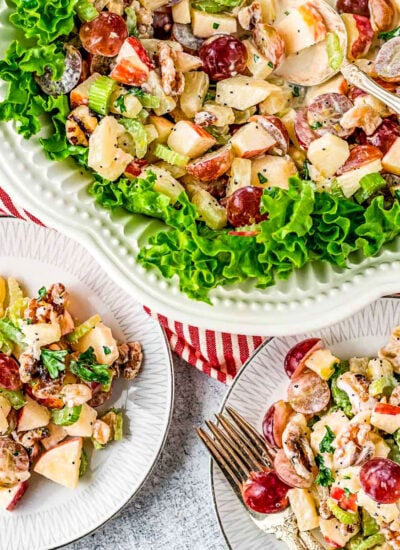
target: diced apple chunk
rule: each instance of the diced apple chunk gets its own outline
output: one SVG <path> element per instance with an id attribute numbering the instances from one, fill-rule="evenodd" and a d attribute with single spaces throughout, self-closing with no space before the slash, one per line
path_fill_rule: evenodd
<path id="1" fill-rule="evenodd" d="M 276 28 L 283 38 L 285 42 L 287 55 L 295 53 L 310 46 L 317 44 L 326 38 L 327 32 L 323 18 L 316 8 L 309 1 L 296 8 L 289 8 L 285 13 L 281 20 L 276 24 Z"/>
<path id="2" fill-rule="evenodd" d="M 243 40 L 243 44 L 245 45 L 247 52 L 247 67 L 250 72 L 254 78 L 263 79 L 267 78 L 271 74 L 273 70 L 273 65 L 256 47 L 251 40 Z"/>
<path id="3" fill-rule="evenodd" d="M 61 443 L 43 454 L 39 459 L 34 467 L 34 471 L 55 482 L 69 488 L 75 489 L 78 483 L 82 449 L 82 437 L 77 437 Z"/>
<path id="4" fill-rule="evenodd" d="M 341 529 L 341 523 L 335 518 L 326 519 L 320 518 L 319 522 L 320 522 L 319 526 L 323 536 L 329 548 L 343 548 L 346 544 L 354 535 L 356 531 L 352 531 L 349 533 L 345 533 L 343 529 Z"/>
<path id="5" fill-rule="evenodd" d="M 189 118 L 193 118 L 197 112 L 201 109 L 209 86 L 209 77 L 204 71 L 193 71 L 187 73 L 185 76 L 185 85 L 184 90 L 180 98 L 180 106 L 185 115 Z"/>
<path id="6" fill-rule="evenodd" d="M 24 340 L 28 347 L 40 348 L 59 341 L 61 337 L 61 329 L 59 323 L 55 322 L 51 323 L 37 323 L 29 325 L 24 323 L 22 330 L 24 334 Z"/>
<path id="7" fill-rule="evenodd" d="M 218 81 L 216 89 L 216 102 L 222 105 L 231 107 L 238 110 L 243 111 L 264 101 L 271 93 L 279 88 L 272 84 L 263 80 L 253 78 L 241 75 Z"/>
<path id="8" fill-rule="evenodd" d="M 250 159 L 240 158 L 235 158 L 233 162 L 231 167 L 230 176 L 226 192 L 227 197 L 242 187 L 246 187 L 251 185 L 251 175 L 252 163 Z"/>
<path id="9" fill-rule="evenodd" d="M 54 447 L 64 439 L 66 438 L 68 434 L 63 426 L 56 425 L 56 424 L 51 423 L 46 427 L 49 431 L 49 436 L 40 440 L 45 449 L 48 450 Z"/>
<path id="10" fill-rule="evenodd" d="M 395 174 L 400 176 L 400 139 L 398 136 L 388 151 L 385 155 L 382 160 L 382 164 L 383 168 L 387 171 Z"/>
<path id="11" fill-rule="evenodd" d="M 399 510 L 396 504 L 381 504 L 376 502 L 371 498 L 361 489 L 357 494 L 357 504 L 362 507 L 373 517 L 378 521 L 382 521 L 386 523 L 390 523 L 398 518 Z"/>
<path id="12" fill-rule="evenodd" d="M 149 118 L 149 122 L 154 125 L 157 131 L 158 135 L 158 139 L 157 139 L 159 143 L 166 143 L 169 136 L 174 126 L 174 123 L 161 116 L 151 115 Z"/>
<path id="13" fill-rule="evenodd" d="M 319 518 L 316 509 L 316 505 L 310 490 L 299 488 L 294 488 L 288 491 L 288 497 L 292 510 L 296 517 L 298 525 L 299 531 L 306 531 L 314 529 L 319 526 Z"/>
<path id="14" fill-rule="evenodd" d="M 308 158 L 322 176 L 329 178 L 335 174 L 348 158 L 350 154 L 349 146 L 347 142 L 339 137 L 329 133 L 326 134 L 310 143 L 307 154 Z"/>
<path id="15" fill-rule="evenodd" d="M 288 188 L 288 181 L 289 177 L 295 175 L 297 171 L 295 164 L 289 156 L 281 157 L 270 155 L 264 155 L 252 161 L 252 165 L 251 184 L 256 186 L 267 187 L 280 187 L 286 189 Z"/>
<path id="16" fill-rule="evenodd" d="M 28 487 L 28 481 L 23 481 L 12 487 L 8 487 L 0 488 L 0 508 L 9 511 L 13 511 L 25 493 Z"/>
<path id="17" fill-rule="evenodd" d="M 387 414 L 376 411 L 376 405 L 372 412 L 371 417 L 371 425 L 387 433 L 392 434 L 400 428 L 400 407 L 399 410 L 399 414 Z"/>
<path id="18" fill-rule="evenodd" d="M 329 349 L 320 349 L 312 353 L 310 357 L 309 356 L 305 363 L 306 367 L 316 372 L 319 376 L 325 380 L 327 380 L 331 377 L 335 369 L 335 365 L 341 361 L 333 355 Z"/>
<path id="19" fill-rule="evenodd" d="M 116 145 L 118 139 L 125 131 L 124 127 L 118 123 L 116 119 L 112 116 L 107 116 L 103 118 L 89 138 L 89 148 L 88 165 L 99 174 L 103 177 L 112 181 L 116 180 L 124 171 L 127 165 L 133 160 L 133 156 L 125 152 Z"/>
<path id="20" fill-rule="evenodd" d="M 250 158 L 261 154 L 265 152 L 276 143 L 273 137 L 267 132 L 264 129 L 261 125 L 255 122 L 249 122 L 238 130 L 232 137 L 231 142 L 236 155 L 243 158 Z"/>
<path id="21" fill-rule="evenodd" d="M 370 440 L 374 443 L 375 447 L 375 451 L 374 456 L 375 457 L 387 458 L 390 453 L 391 449 L 390 448 L 386 443 L 384 439 L 377 434 L 372 432 L 371 432 L 369 436 Z"/>
<path id="22" fill-rule="evenodd" d="M 193 158 L 200 156 L 213 146 L 216 142 L 215 138 L 203 129 L 190 121 L 182 120 L 176 124 L 168 138 L 167 142 L 169 147 L 181 154 Z"/>
<path id="23" fill-rule="evenodd" d="M 328 93 L 336 93 L 346 95 L 348 87 L 347 82 L 342 75 L 337 75 L 324 84 L 308 87 L 306 97 L 305 99 L 307 104 L 308 104 L 315 98 L 323 94 Z"/>
<path id="24" fill-rule="evenodd" d="M 164 6 L 168 4 L 168 0 L 141 0 L 140 4 L 141 2 L 142 6 L 148 10 L 153 11 Z"/>
<path id="25" fill-rule="evenodd" d="M 229 15 L 209 13 L 197 10 L 192 10 L 191 14 L 192 16 L 192 28 L 194 36 L 201 38 L 206 38 L 218 34 L 235 34 L 237 30 L 237 21 L 235 17 Z"/>
<path id="26" fill-rule="evenodd" d="M 159 167 L 151 164 L 150 170 L 155 174 L 157 178 L 154 187 L 155 191 L 162 193 L 169 197 L 171 199 L 171 203 L 175 203 L 180 193 L 184 191 L 184 187 L 175 178 L 168 170 Z"/>
<path id="27" fill-rule="evenodd" d="M 3 413 L 5 417 L 7 417 L 11 409 L 11 405 L 9 401 L 4 396 L 0 395 L 0 409 Z"/>
<path id="28" fill-rule="evenodd" d="M 178 51 L 176 54 L 176 69 L 185 73 L 196 70 L 202 67 L 202 62 L 200 58 L 196 56 L 183 52 Z"/>
<path id="29" fill-rule="evenodd" d="M 337 177 L 336 179 L 342 190 L 342 191 L 346 198 L 351 197 L 360 187 L 360 181 L 362 177 L 368 174 L 373 173 L 380 172 L 382 169 L 382 164 L 380 158 L 353 170 L 351 170 Z"/>
<path id="30" fill-rule="evenodd" d="M 97 360 L 100 364 L 111 365 L 119 357 L 119 353 L 116 341 L 112 334 L 112 330 L 101 322 L 98 323 L 81 338 L 79 339 L 77 343 L 72 344 L 74 350 L 83 353 L 90 347 L 92 347 Z M 107 354 L 105 353 L 105 349 L 107 350 Z"/>
<path id="31" fill-rule="evenodd" d="M 47 426 L 50 420 L 50 413 L 47 408 L 41 405 L 27 395 L 25 398 L 27 402 L 25 406 L 20 410 L 18 422 L 18 431 L 26 431 L 38 428 Z"/>
<path id="32" fill-rule="evenodd" d="M 172 6 L 172 16 L 174 23 L 187 24 L 191 23 L 191 17 L 190 4 L 189 0 L 182 0 L 176 4 Z"/>
<path id="33" fill-rule="evenodd" d="M 213 125 L 217 127 L 223 127 L 227 125 L 233 124 L 235 121 L 235 116 L 232 108 L 214 103 L 205 103 L 201 111 L 210 114 L 213 118 Z"/>
<path id="34" fill-rule="evenodd" d="M 82 406 L 82 407 L 78 421 L 68 426 L 65 426 L 65 429 L 68 435 L 72 436 L 87 437 L 91 437 L 93 432 L 93 426 L 95 421 L 97 417 L 97 411 L 85 403 Z"/>
<path id="35" fill-rule="evenodd" d="M 280 87 L 277 87 L 277 89 L 272 90 L 266 99 L 259 104 L 259 110 L 260 114 L 267 115 L 274 115 L 281 112 L 286 111 L 290 105 L 293 98 L 293 93 L 289 86 L 284 86 Z"/>

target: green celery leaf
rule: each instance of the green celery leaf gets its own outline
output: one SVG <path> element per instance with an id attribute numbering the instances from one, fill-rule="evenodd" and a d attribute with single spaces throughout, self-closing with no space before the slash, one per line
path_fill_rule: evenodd
<path id="1" fill-rule="evenodd" d="M 329 453 L 333 453 L 335 449 L 332 447 L 332 443 L 336 436 L 335 435 L 329 426 L 325 425 L 326 432 L 325 434 L 319 445 L 319 450 L 321 453 L 325 452 Z"/>
<path id="2" fill-rule="evenodd" d="M 45 348 L 41 350 L 41 360 L 43 364 L 47 369 L 52 379 L 56 379 L 62 371 L 66 369 L 65 361 L 68 351 L 66 350 L 51 350 Z"/>
<path id="3" fill-rule="evenodd" d="M 97 382 L 105 385 L 109 384 L 114 372 L 109 369 L 107 365 L 99 364 L 94 353 L 94 349 L 90 346 L 85 352 L 80 354 L 77 360 L 70 361 L 70 367 L 71 372 L 86 382 Z"/>

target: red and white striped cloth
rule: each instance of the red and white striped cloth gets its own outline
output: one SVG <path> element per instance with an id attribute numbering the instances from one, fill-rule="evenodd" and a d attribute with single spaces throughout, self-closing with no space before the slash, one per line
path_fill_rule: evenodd
<path id="1" fill-rule="evenodd" d="M 238 335 L 201 329 L 197 327 L 170 320 L 166 317 L 144 307 L 145 311 L 160 323 L 164 329 L 172 350 L 190 364 L 212 377 L 227 384 L 231 383 L 238 370 L 258 346 L 264 341 L 266 337 Z M 15 205 L 8 194 L 0 186 L 0 215 L 9 215 L 44 226 L 41 221 L 27 211 Z"/>

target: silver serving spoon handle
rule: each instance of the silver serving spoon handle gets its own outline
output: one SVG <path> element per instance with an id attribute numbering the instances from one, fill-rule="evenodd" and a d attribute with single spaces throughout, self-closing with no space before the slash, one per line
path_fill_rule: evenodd
<path id="1" fill-rule="evenodd" d="M 375 82 L 370 78 L 356 65 L 345 61 L 341 66 L 340 71 L 346 80 L 351 84 L 359 88 L 365 92 L 375 97 L 383 102 L 396 113 L 400 115 L 400 98 L 389 92 Z"/>
<path id="2" fill-rule="evenodd" d="M 347 45 L 348 40 L 346 28 L 342 19 L 335 9 L 324 0 L 310 0 L 323 18 L 328 32 L 335 35 L 339 43 L 343 58 L 341 65 L 334 69 L 330 68 L 326 44 L 322 42 L 299 52 L 295 55 L 289 56 L 279 68 L 276 73 L 289 82 L 302 86 L 313 86 L 322 84 L 341 72 L 348 82 L 380 100 L 390 107 L 395 113 L 400 114 L 400 98 L 390 93 L 376 83 L 357 66 L 346 59 Z"/>

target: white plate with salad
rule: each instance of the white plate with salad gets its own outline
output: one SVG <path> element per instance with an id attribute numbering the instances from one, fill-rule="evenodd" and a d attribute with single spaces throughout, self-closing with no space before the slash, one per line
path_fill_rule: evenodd
<path id="1" fill-rule="evenodd" d="M 245 501 L 258 512 L 273 513 L 291 505 L 301 531 L 311 532 L 328 548 L 391 550 L 398 548 L 400 532 L 400 515 L 399 390 L 398 341 L 400 314 L 400 299 L 385 298 L 375 302 L 347 320 L 322 330 L 296 336 L 275 338 L 264 344 L 242 369 L 224 401 L 221 410 L 226 406 L 233 407 L 263 434 L 274 453 L 274 485 L 288 492 L 275 490 L 269 500 L 263 478 L 246 486 Z M 219 523 L 231 550 L 284 549 L 285 545 L 256 527 L 219 469 L 212 462 L 211 473 L 213 496 Z"/>
<path id="2" fill-rule="evenodd" d="M 0 106 L 0 119 L 14 124 L 0 124 L 3 145 L 0 157 L 1 183 L 16 201 L 51 226 L 84 243 L 125 289 L 134 291 L 140 301 L 171 318 L 193 323 L 209 328 L 249 334 L 292 333 L 337 321 L 384 293 L 396 291 L 400 255 L 399 224 L 400 127 L 396 116 L 385 104 L 348 83 L 337 71 L 345 57 L 359 65 L 369 76 L 396 94 L 400 77 L 396 53 L 400 45 L 397 0 L 337 0 L 334 7 L 340 14 L 339 25 L 320 0 L 282 2 L 225 0 L 132 0 L 51 0 L 51 22 L 47 14 L 49 2 L 11 0 L 0 8 L 0 49 L 4 57 L 0 64 L 3 100 Z M 299 68 L 309 87 L 292 84 L 300 78 Z"/>
<path id="3" fill-rule="evenodd" d="M 170 353 L 162 330 L 146 314 L 134 299 L 120 290 L 83 247 L 55 231 L 16 220 L 2 218 L 0 222 L 1 251 L 0 256 L 0 506 L 1 548 L 47 550 L 70 543 L 91 532 L 113 516 L 137 493 L 154 466 L 163 446 L 170 420 L 173 398 L 173 377 Z"/>

